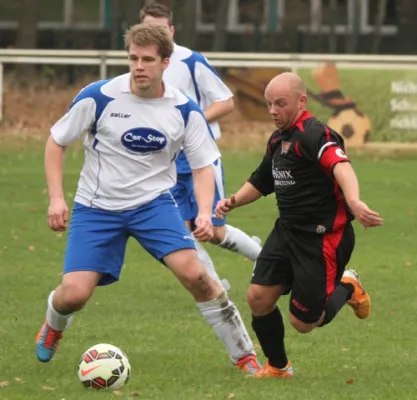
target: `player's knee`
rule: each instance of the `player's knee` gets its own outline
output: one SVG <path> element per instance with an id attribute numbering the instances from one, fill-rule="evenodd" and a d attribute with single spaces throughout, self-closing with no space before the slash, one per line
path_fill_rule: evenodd
<path id="1" fill-rule="evenodd" d="M 90 289 L 80 284 L 74 282 L 69 283 L 63 283 L 61 286 L 61 300 L 66 309 L 73 311 L 77 311 L 82 309 L 90 297 L 92 293 Z"/>
<path id="2" fill-rule="evenodd" d="M 185 273 L 182 277 L 183 284 L 188 288 L 196 289 L 199 288 L 204 287 L 204 285 L 207 279 L 207 274 L 199 268 L 197 270 L 193 268 L 189 268 L 191 269 Z"/>
<path id="3" fill-rule="evenodd" d="M 300 320 L 290 313 L 289 315 L 289 319 L 290 323 L 298 332 L 303 334 L 311 332 L 315 327 L 315 324 L 311 323 L 306 323 Z"/>
<path id="4" fill-rule="evenodd" d="M 209 276 L 202 265 L 200 263 L 196 263 L 194 268 L 192 267 L 187 269 L 187 272 L 183 275 L 181 280 L 183 284 L 194 296 L 198 300 L 205 300 L 211 297 L 216 288 L 215 287 L 215 283 Z"/>
<path id="5" fill-rule="evenodd" d="M 275 298 L 271 298 L 262 288 L 254 285 L 250 285 L 247 295 L 247 301 L 251 310 L 253 315 L 266 315 L 272 312 L 274 308 L 276 303 Z"/>

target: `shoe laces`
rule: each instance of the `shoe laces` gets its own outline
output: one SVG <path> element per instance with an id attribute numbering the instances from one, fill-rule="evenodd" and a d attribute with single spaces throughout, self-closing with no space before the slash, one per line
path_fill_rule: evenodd
<path id="1" fill-rule="evenodd" d="M 43 345 L 48 348 L 54 350 L 57 348 L 59 340 L 62 338 L 62 333 L 48 326 L 45 326 L 46 332 L 44 343 Z"/>
<path id="2" fill-rule="evenodd" d="M 278 368 L 273 366 L 268 363 L 264 366 L 264 367 L 259 373 L 266 376 L 277 376 L 281 375 L 285 376 L 287 373 L 291 373 L 293 367 L 289 364 L 282 368 Z"/>
<path id="3" fill-rule="evenodd" d="M 238 361 L 238 366 L 245 371 L 250 373 L 254 373 L 260 370 L 262 368 L 261 367 L 255 355 L 250 355 Z"/>

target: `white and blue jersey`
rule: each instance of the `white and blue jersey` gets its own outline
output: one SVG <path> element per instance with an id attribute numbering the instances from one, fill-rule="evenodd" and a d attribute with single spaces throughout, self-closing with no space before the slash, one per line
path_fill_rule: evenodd
<path id="1" fill-rule="evenodd" d="M 116 211 L 133 209 L 152 200 L 163 193 L 167 193 L 176 183 L 176 169 L 174 161 L 182 147 L 192 168 L 196 169 L 210 165 L 221 156 L 209 132 L 206 121 L 199 107 L 177 89 L 166 85 L 164 97 L 155 99 L 142 99 L 130 93 L 130 73 L 105 81 L 95 82 L 84 88 L 75 98 L 68 112 L 51 129 L 52 136 L 59 145 L 66 146 L 88 132 L 84 141 L 85 155 L 85 162 L 78 185 L 75 201 L 86 206 Z"/>
<path id="2" fill-rule="evenodd" d="M 192 168 L 196 169 L 212 165 L 220 155 L 201 110 L 196 103 L 174 88 L 166 84 L 163 97 L 154 99 L 141 99 L 130 92 L 130 73 L 109 80 L 95 82 L 86 87 L 77 95 L 68 111 L 51 129 L 51 134 L 57 145 L 66 146 L 87 134 L 84 141 L 85 161 L 79 180 L 70 224 L 64 269 L 64 273 L 76 271 L 89 270 L 103 274 L 99 284 L 108 284 L 118 279 L 123 263 L 127 239 L 132 236 L 155 258 L 162 261 L 164 257 L 172 252 L 186 248 L 195 248 L 193 239 L 187 231 L 177 205 L 169 191 L 177 181 L 175 159 L 182 148 L 185 152 Z"/>
<path id="3" fill-rule="evenodd" d="M 204 56 L 198 52 L 194 51 L 182 46 L 175 44 L 168 68 L 164 71 L 164 80 L 171 85 L 178 89 L 187 96 L 194 100 L 201 108 L 204 111 L 215 102 L 224 101 L 233 97 L 233 94 L 220 78 L 216 70 L 212 67 Z M 184 153 L 177 158 L 177 169 L 179 174 L 183 174 L 190 173 L 191 171 Z M 216 141 L 222 136 L 218 122 L 214 122 L 209 125 Z"/>
<path id="4" fill-rule="evenodd" d="M 223 82 L 214 68 L 210 65 L 205 57 L 199 53 L 175 44 L 173 53 L 168 67 L 164 73 L 164 80 L 173 86 L 177 88 L 187 96 L 195 101 L 201 108 L 204 111 L 215 102 L 228 100 L 234 96 L 229 89 Z M 178 176 L 178 181 L 172 192 L 180 208 L 181 214 L 185 220 L 193 220 L 197 215 L 196 201 L 193 192 L 193 185 L 189 161 L 187 156 L 184 152 L 180 152 L 176 160 Z M 224 198 L 224 181 L 223 170 L 220 159 L 213 164 L 213 168 L 216 179 L 216 189 L 214 207 L 220 199 Z M 216 141 L 221 137 L 220 128 L 218 122 L 214 122 L 210 124 L 211 133 Z M 225 220 L 218 220 L 215 216 L 213 208 L 213 224 L 218 225 L 224 225 Z"/>

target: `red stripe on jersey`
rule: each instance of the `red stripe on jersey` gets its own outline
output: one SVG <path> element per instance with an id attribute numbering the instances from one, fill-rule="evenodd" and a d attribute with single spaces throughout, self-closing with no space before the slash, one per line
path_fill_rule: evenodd
<path id="1" fill-rule="evenodd" d="M 346 224 L 348 220 L 345 205 L 337 183 L 334 179 L 335 190 L 334 193 L 336 198 L 337 208 L 336 216 L 333 224 L 332 231 L 324 235 L 323 244 L 323 254 L 326 266 L 326 287 L 327 299 L 335 289 L 335 283 L 338 269 L 337 258 L 337 249 L 343 236 Z"/>
<path id="2" fill-rule="evenodd" d="M 300 150 L 300 146 L 298 140 L 295 145 L 295 151 L 297 155 L 297 156 L 302 157 L 302 154 Z"/>
<path id="3" fill-rule="evenodd" d="M 324 149 L 323 153 L 320 158 L 320 165 L 325 171 L 330 172 L 337 163 L 342 162 L 350 161 L 343 151 L 340 146 L 331 144 L 329 142 L 328 146 Z"/>
<path id="4" fill-rule="evenodd" d="M 328 126 L 325 126 L 326 139 L 328 143 L 329 141 L 330 143 L 331 135 L 330 130 Z"/>

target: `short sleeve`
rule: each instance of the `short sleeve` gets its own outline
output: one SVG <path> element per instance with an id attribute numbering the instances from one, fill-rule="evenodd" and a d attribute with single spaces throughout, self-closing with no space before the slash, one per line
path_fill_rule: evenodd
<path id="1" fill-rule="evenodd" d="M 215 69 L 211 66 L 205 58 L 201 54 L 201 62 L 196 63 L 196 78 L 199 90 L 202 95 L 203 96 L 212 103 L 214 102 L 223 101 L 227 100 L 233 97 L 233 94 L 227 86 L 222 80 Z"/>
<path id="2" fill-rule="evenodd" d="M 344 151 L 344 142 L 342 137 L 325 125 L 322 130 L 318 127 L 314 127 L 311 132 L 308 131 L 303 134 L 298 144 L 300 153 L 308 159 L 317 164 L 325 171 L 331 173 L 336 164 L 342 162 L 351 162 Z"/>
<path id="3" fill-rule="evenodd" d="M 91 98 L 85 98 L 73 104 L 65 115 L 52 126 L 51 130 L 51 134 L 56 143 L 62 146 L 67 146 L 71 143 L 81 138 L 84 132 L 91 127 L 94 121 L 95 111 L 95 101 Z"/>
<path id="4" fill-rule="evenodd" d="M 190 108 L 189 113 L 185 121 L 185 132 L 183 144 L 184 152 L 190 165 L 191 169 L 199 169 L 210 165 L 222 156 L 221 155 L 213 137 L 207 121 L 202 112 L 197 105 L 190 102 L 189 105 Z"/>
<path id="5" fill-rule="evenodd" d="M 103 86 L 112 79 L 93 82 L 82 89 L 74 99 L 68 111 L 51 129 L 52 136 L 57 143 L 62 146 L 66 146 L 80 138 L 86 130 L 90 130 L 94 135 L 97 130 L 97 123 L 106 107 L 114 98 L 104 94 L 102 90 Z"/>

